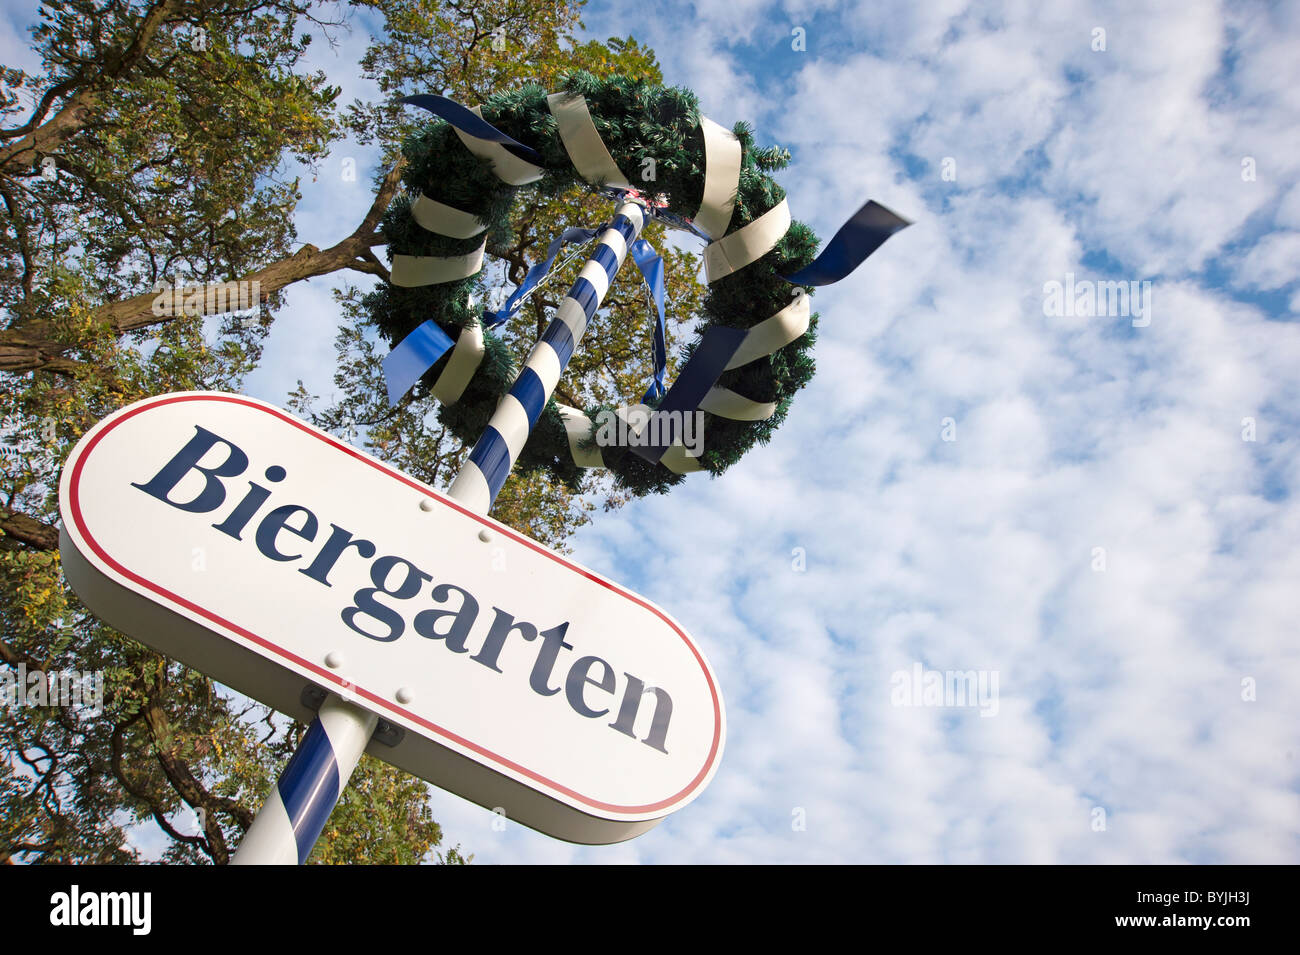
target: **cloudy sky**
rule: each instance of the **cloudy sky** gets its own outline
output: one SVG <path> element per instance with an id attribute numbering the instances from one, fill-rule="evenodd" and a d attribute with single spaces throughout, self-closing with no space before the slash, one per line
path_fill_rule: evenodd
<path id="1" fill-rule="evenodd" d="M 755 124 L 760 141 L 790 148 L 795 161 L 783 174 L 793 214 L 827 237 L 868 197 L 916 221 L 845 281 L 819 292 L 818 372 L 776 437 L 719 480 L 696 476 L 674 492 L 601 516 L 574 539 L 577 559 L 659 602 L 693 633 L 716 669 L 728 704 L 728 747 L 715 781 L 697 801 L 647 835 L 617 847 L 577 848 L 527 830 L 445 793 L 432 800 L 447 837 L 482 862 L 1297 862 L 1300 680 L 1293 613 L 1299 608 L 1300 340 L 1295 330 L 1300 252 L 1300 75 L 1296 5 L 1187 3 L 1025 3 L 591 2 L 584 19 L 592 37 L 632 34 L 655 48 L 669 83 L 695 89 L 712 120 Z M 279 403 L 298 378 L 328 395 L 337 312 L 325 281 L 294 288 L 248 391 Z M 373 154 L 343 143 L 305 190 L 299 234 L 321 247 L 348 234 L 368 204 Z M 961 707 L 902 697 L 916 667 L 926 674 L 976 670 L 991 695 Z M 1135 310 L 1053 309 L 1052 284 L 1136 283 Z M 316 57 L 350 97 L 374 95 L 355 75 L 365 25 Z M 358 162 L 358 182 L 339 185 L 343 159 Z M 24 16 L 10 8 L 5 53 Z"/>
<path id="2" fill-rule="evenodd" d="M 696 90 L 709 116 L 725 125 L 744 119 L 795 156 L 784 174 L 793 213 L 827 237 L 868 197 L 916 220 L 846 281 L 819 292 L 818 372 L 775 439 L 720 479 L 703 479 L 600 519 L 576 538 L 578 559 L 656 599 L 696 635 L 718 672 L 728 705 L 729 741 L 720 772 L 702 798 L 649 834 L 620 847 L 578 850 L 516 827 L 493 833 L 488 814 L 447 795 L 434 800 L 449 835 L 485 861 L 1294 862 L 1300 857 L 1297 740 L 1300 680 L 1293 614 L 1300 604 L 1298 421 L 1300 208 L 1298 8 L 1191 3 L 1038 5 L 729 2 L 591 4 L 585 18 L 592 36 L 632 33 L 656 49 L 668 82 Z M 1046 315 L 1044 288 L 1073 280 L 1137 282 L 1146 315 Z M 985 670 L 996 706 L 902 706 L 895 673 Z"/>

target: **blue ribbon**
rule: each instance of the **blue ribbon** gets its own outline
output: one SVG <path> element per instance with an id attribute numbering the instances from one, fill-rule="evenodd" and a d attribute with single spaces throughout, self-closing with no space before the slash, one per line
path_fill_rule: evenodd
<path id="1" fill-rule="evenodd" d="M 784 279 L 792 284 L 820 286 L 832 284 L 845 278 L 890 237 L 912 223 L 873 201 L 869 201 L 843 226 L 812 263 Z M 656 414 L 677 411 L 687 414 L 694 413 L 707 393 L 717 382 L 748 333 L 743 329 L 715 326 L 706 330 L 697 346 L 660 404 Z M 677 438 L 676 431 L 680 418 L 665 418 L 665 426 L 656 430 L 662 442 L 654 446 L 633 446 L 632 451 L 647 460 L 657 464 Z M 658 281 L 656 302 L 660 310 L 659 326 L 656 332 L 656 385 L 662 395 L 662 373 L 658 364 L 662 346 L 662 262 L 659 258 L 654 278 L 643 268 L 652 289 Z M 656 386 L 652 386 L 643 402 L 655 396 Z"/>
<path id="2" fill-rule="evenodd" d="M 665 391 L 666 357 L 665 316 L 664 310 L 665 292 L 664 265 L 662 258 L 645 239 L 639 239 L 631 245 L 630 250 L 636 264 L 651 291 L 656 310 L 656 324 L 653 336 L 654 379 L 641 401 L 646 402 L 663 396 Z"/>
<path id="3" fill-rule="evenodd" d="M 813 262 L 791 275 L 781 276 L 788 282 L 799 285 L 824 286 L 840 281 L 853 271 L 891 236 L 912 223 L 872 200 L 863 205 L 840 229 Z"/>
<path id="4" fill-rule="evenodd" d="M 390 406 L 395 406 L 406 393 L 454 344 L 448 335 L 432 320 L 427 320 L 406 336 L 383 360 L 383 371 L 387 387 Z"/>
<path id="5" fill-rule="evenodd" d="M 650 289 L 656 310 L 656 323 L 653 335 L 653 347 L 654 378 L 642 401 L 660 398 L 665 392 L 664 380 L 666 373 L 665 284 L 663 259 L 645 239 L 637 239 L 628 250 Z M 501 325 L 516 313 L 523 300 L 549 273 L 561 249 L 568 244 L 588 241 L 602 230 L 575 228 L 567 229 L 548 246 L 545 258 L 530 268 L 523 281 L 506 302 L 503 308 L 487 317 L 486 325 L 491 328 Z"/>
<path id="6" fill-rule="evenodd" d="M 664 419 L 665 424 L 647 432 L 651 435 L 658 434 L 662 442 L 652 446 L 631 445 L 631 450 L 652 463 L 658 463 L 668 449 L 679 438 L 678 432 L 683 416 L 695 412 L 704 397 L 714 385 L 748 334 L 747 330 L 721 326 L 714 326 L 705 330 L 698 345 L 680 372 L 655 414 L 677 411 L 682 412 L 682 416 L 671 416 Z"/>
<path id="7" fill-rule="evenodd" d="M 516 141 L 464 106 L 446 97 L 434 94 L 419 94 L 402 98 L 399 102 L 423 108 L 446 121 L 459 130 L 473 137 L 501 144 L 507 150 L 520 158 L 538 165 L 543 165 L 543 158 L 538 152 Z"/>
<path id="8" fill-rule="evenodd" d="M 504 323 L 515 314 L 526 295 L 541 282 L 549 272 L 561 248 L 572 243 L 588 241 L 596 235 L 598 230 L 572 227 L 565 229 L 563 233 L 552 241 L 548 247 L 545 259 L 532 266 L 528 271 L 523 281 L 509 298 L 502 309 L 488 316 L 486 323 L 489 328 L 494 328 Z"/>

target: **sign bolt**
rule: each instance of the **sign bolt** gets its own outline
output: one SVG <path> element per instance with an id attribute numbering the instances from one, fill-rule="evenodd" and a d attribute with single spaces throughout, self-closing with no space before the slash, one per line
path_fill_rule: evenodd
<path id="1" fill-rule="evenodd" d="M 325 658 L 326 665 L 332 669 L 336 669 L 342 666 L 344 659 L 342 653 L 338 651 L 330 651 Z"/>
<path id="2" fill-rule="evenodd" d="M 395 695 L 398 702 L 402 704 L 409 704 L 413 698 L 413 694 L 409 688 L 402 687 L 397 690 Z"/>
<path id="3" fill-rule="evenodd" d="M 419 507 L 423 511 L 428 512 L 433 510 L 434 506 L 434 502 L 429 498 L 425 498 L 420 501 Z"/>
<path id="4" fill-rule="evenodd" d="M 478 531 L 478 539 L 485 543 L 489 542 L 493 539 L 490 531 L 485 528 Z"/>

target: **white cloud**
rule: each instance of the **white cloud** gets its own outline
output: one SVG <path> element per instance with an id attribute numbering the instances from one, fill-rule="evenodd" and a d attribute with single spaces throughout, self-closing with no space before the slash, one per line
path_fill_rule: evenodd
<path id="1" fill-rule="evenodd" d="M 1236 272 L 1236 281 L 1250 288 L 1269 290 L 1278 288 L 1296 281 L 1300 276 L 1300 232 L 1280 232 L 1264 236 L 1248 251 L 1240 254 Z"/>

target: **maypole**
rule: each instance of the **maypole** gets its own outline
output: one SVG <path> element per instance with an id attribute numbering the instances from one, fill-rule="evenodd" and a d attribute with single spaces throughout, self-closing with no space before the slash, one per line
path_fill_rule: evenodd
<path id="1" fill-rule="evenodd" d="M 621 202 L 612 220 L 602 229 L 595 248 L 564 299 L 451 486 L 447 495 L 479 513 L 488 513 L 546 403 L 645 222 L 645 208 L 635 200 Z M 333 694 L 329 695 L 231 861 L 235 864 L 304 864 L 378 724 L 376 715 Z"/>

